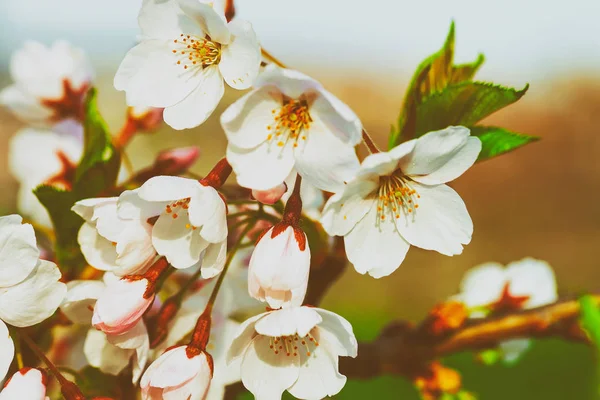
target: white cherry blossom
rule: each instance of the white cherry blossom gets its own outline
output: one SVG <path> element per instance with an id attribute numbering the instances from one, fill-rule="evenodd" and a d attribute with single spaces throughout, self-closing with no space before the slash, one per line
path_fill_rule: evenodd
<path id="1" fill-rule="evenodd" d="M 163 116 L 166 123 L 176 129 L 192 128 L 201 124 L 211 115 L 224 93 L 223 79 L 230 86 L 237 90 L 247 89 L 253 84 L 260 65 L 260 48 L 255 34 L 250 23 L 237 18 L 227 24 L 222 12 L 205 3 L 195 0 L 145 0 L 138 18 L 142 34 L 140 43 L 127 53 L 116 74 L 114 81 L 115 88 L 126 92 L 128 104 L 134 106 L 148 106 L 164 108 Z"/>
<path id="2" fill-rule="evenodd" d="M 310 251 L 306 234 L 298 227 L 281 222 L 264 233 L 256 245 L 250 261 L 248 282 L 249 292 L 252 297 L 268 303 L 271 308 L 275 309 L 283 307 L 302 305 L 306 293 L 310 268 Z"/>
<path id="3" fill-rule="evenodd" d="M 530 258 L 526 258 L 509 264 L 505 267 L 498 263 L 485 263 L 468 271 L 461 282 L 459 294 L 453 298 L 462 302 L 467 306 L 470 318 L 481 318 L 491 313 L 501 313 L 514 310 L 535 308 L 555 302 L 558 298 L 556 280 L 552 269 L 547 262 Z M 517 338 L 500 342 L 498 346 L 504 361 L 508 363 L 513 363 L 531 346 L 531 340 L 527 338 Z"/>
<path id="4" fill-rule="evenodd" d="M 152 244 L 152 226 L 147 219 L 157 216 L 161 212 L 163 205 L 144 201 L 138 195 L 137 190 L 123 192 L 119 197 L 86 199 L 76 203 L 72 209 L 86 221 L 79 230 L 78 239 L 82 251 L 88 263 L 98 269 L 111 272 L 119 276 L 138 273 L 142 271 L 152 263 L 157 254 Z"/>
<path id="5" fill-rule="evenodd" d="M 46 395 L 46 387 L 48 382 L 48 378 L 46 374 L 37 368 L 22 368 L 13 375 L 0 392 L 0 400 L 12 400 L 16 399 L 33 400 L 47 400 L 51 399 Z"/>
<path id="6" fill-rule="evenodd" d="M 443 130 L 430 132 L 416 139 L 405 142 L 387 152 L 372 154 L 365 158 L 356 174 L 341 191 L 330 198 L 323 211 L 321 221 L 327 233 L 344 237 L 348 259 L 359 273 L 367 273 L 377 278 L 389 275 L 399 267 L 411 245 L 450 256 L 460 254 L 467 243 L 471 240 L 473 225 L 464 203 L 457 193 L 445 184 L 463 174 L 475 161 L 481 149 L 481 141 L 475 137 L 471 137 L 468 129 L 463 127 L 449 127 Z"/>
<path id="7" fill-rule="evenodd" d="M 252 189 L 266 190 L 282 183 L 294 168 L 307 181 L 322 190 L 335 191 L 342 189 L 344 182 L 352 177 L 359 164 L 354 148 L 361 140 L 362 126 L 357 116 L 343 103 L 322 87 L 320 83 L 299 72 L 268 65 L 255 82 L 255 89 L 231 105 L 221 116 L 221 123 L 228 139 L 227 158 L 235 171 L 239 185 Z"/>
<path id="8" fill-rule="evenodd" d="M 5 377 L 14 355 L 14 345 L 8 331 L 7 324 L 17 327 L 28 327 L 39 323 L 53 315 L 65 296 L 67 286 L 59 281 L 61 274 L 55 263 L 38 259 L 39 253 L 32 225 L 22 223 L 22 219 L 19 215 L 0 216 L 0 382 Z"/>
<path id="9" fill-rule="evenodd" d="M 52 131 L 40 129 L 24 128 L 19 131 L 10 139 L 8 155 L 8 166 L 11 173 L 19 182 L 18 201 L 18 210 L 40 225 L 48 228 L 52 227 L 51 221 L 47 211 L 34 194 L 33 189 L 41 184 L 46 183 L 65 189 L 69 189 L 73 182 L 76 166 L 81 156 L 83 147 L 82 142 L 74 136 L 62 134 Z"/>
<path id="10" fill-rule="evenodd" d="M 0 91 L 0 103 L 8 108 L 20 119 L 35 126 L 44 127 L 51 127 L 60 131 L 66 129 L 71 131 L 75 125 L 80 133 L 81 127 L 77 121 L 81 121 L 82 115 L 82 103 L 88 89 L 91 85 L 93 70 L 84 52 L 64 41 L 58 41 L 49 47 L 35 41 L 28 41 L 12 56 L 10 64 L 10 73 L 15 83 Z"/>
<path id="11" fill-rule="evenodd" d="M 150 179 L 140 187 L 138 193 L 140 198 L 152 204 L 152 207 L 160 207 L 161 211 L 152 230 L 152 243 L 158 254 L 165 256 L 172 266 L 179 269 L 189 268 L 202 261 L 202 277 L 206 279 L 217 275 L 224 267 L 227 244 L 227 234 L 226 205 L 216 190 L 210 186 L 205 186 L 196 180 L 178 177 L 164 176 L 159 176 Z"/>
<path id="12" fill-rule="evenodd" d="M 241 358 L 241 375 L 244 386 L 251 391 L 257 400 L 281 398 L 282 393 L 286 390 L 295 397 L 302 399 L 316 399 L 336 395 L 345 385 L 346 377 L 338 372 L 338 356 L 357 357 L 357 342 L 349 322 L 336 314 L 322 309 L 302 306 L 286 308 L 261 314 L 251 318 L 243 323 L 228 353 L 229 362 Z"/>

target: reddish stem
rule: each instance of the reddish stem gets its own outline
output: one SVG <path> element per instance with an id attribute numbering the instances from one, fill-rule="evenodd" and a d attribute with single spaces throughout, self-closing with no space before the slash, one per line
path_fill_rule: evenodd
<path id="1" fill-rule="evenodd" d="M 220 188 L 225 182 L 228 178 L 232 172 L 232 168 L 226 158 L 223 158 L 216 164 L 206 177 L 200 180 L 200 183 L 206 186 L 210 186 L 216 189 Z"/>
<path id="2" fill-rule="evenodd" d="M 287 225 L 295 227 L 298 225 L 301 216 L 302 208 L 302 201 L 300 192 L 301 186 L 302 177 L 299 175 L 297 175 L 293 191 L 286 204 L 283 215 L 282 222 Z"/>
<path id="3" fill-rule="evenodd" d="M 367 147 L 372 154 L 379 153 L 380 151 L 378 147 L 376 145 L 373 140 L 367 132 L 363 128 L 362 133 L 362 137 Z"/>

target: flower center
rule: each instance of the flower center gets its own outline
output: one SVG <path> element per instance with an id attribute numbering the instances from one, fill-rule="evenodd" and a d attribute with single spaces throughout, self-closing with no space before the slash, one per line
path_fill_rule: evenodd
<path id="1" fill-rule="evenodd" d="M 301 352 L 305 352 L 306 356 L 310 356 L 314 350 L 319 344 L 316 338 L 309 333 L 305 337 L 301 338 L 296 334 L 292 336 L 270 337 L 269 347 L 276 355 L 297 356 Z"/>
<path id="2" fill-rule="evenodd" d="M 399 218 L 403 214 L 406 216 L 413 215 L 418 207 L 417 201 L 421 196 L 411 187 L 411 181 L 402 174 L 399 169 L 389 176 L 384 176 L 380 177 L 380 182 L 378 194 L 378 220 L 385 221 L 387 213 L 392 218 Z"/>
<path id="3" fill-rule="evenodd" d="M 183 65 L 184 70 L 192 66 L 206 68 L 212 65 L 219 63 L 221 58 L 221 45 L 210 40 L 209 36 L 202 38 L 198 38 L 197 36 L 181 34 L 179 38 L 172 41 L 175 45 L 172 51 L 176 58 L 178 65 Z"/>
<path id="4" fill-rule="evenodd" d="M 297 147 L 299 140 L 306 140 L 306 133 L 313 121 L 310 115 L 308 102 L 302 97 L 299 99 L 285 99 L 281 108 L 271 110 L 274 117 L 274 123 L 267 126 L 267 130 L 270 132 L 267 137 L 268 142 L 275 142 L 280 147 L 284 147 L 288 142 L 293 143 L 293 147 Z"/>
<path id="5" fill-rule="evenodd" d="M 188 213 L 190 198 L 180 200 L 176 201 L 165 206 L 165 210 L 166 214 L 170 215 L 172 219 L 177 219 L 181 217 L 188 218 L 189 220 L 189 211 Z M 188 229 L 196 230 L 198 227 L 193 226 L 188 222 L 185 227 Z"/>

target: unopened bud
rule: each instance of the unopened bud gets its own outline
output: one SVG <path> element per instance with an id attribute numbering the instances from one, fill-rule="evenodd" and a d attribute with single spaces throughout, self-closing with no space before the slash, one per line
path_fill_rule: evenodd
<path id="1" fill-rule="evenodd" d="M 171 149 L 160 152 L 155 161 L 153 169 L 155 170 L 157 174 L 164 175 L 179 175 L 188 171 L 198 158 L 200 154 L 199 148 L 194 146 L 187 147 Z"/>
<path id="2" fill-rule="evenodd" d="M 154 130 L 159 127 L 162 122 L 163 118 L 163 109 L 161 108 L 148 107 L 138 106 L 128 107 L 128 119 L 135 123 L 138 131 L 150 131 Z"/>
<path id="3" fill-rule="evenodd" d="M 274 204 L 281 199 L 284 194 L 285 194 L 287 190 L 287 186 L 284 182 L 272 188 L 267 190 L 252 190 L 252 196 L 258 201 L 264 204 L 270 205 Z"/>

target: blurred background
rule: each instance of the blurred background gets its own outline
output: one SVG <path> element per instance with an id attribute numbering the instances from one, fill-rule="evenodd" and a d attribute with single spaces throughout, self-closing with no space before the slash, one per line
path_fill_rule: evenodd
<path id="1" fill-rule="evenodd" d="M 520 102 L 492 116 L 485 124 L 499 125 L 515 131 L 540 136 L 542 140 L 508 155 L 478 164 L 452 185 L 464 198 L 475 225 L 473 240 L 461 256 L 452 258 L 412 248 L 400 269 L 386 279 L 378 280 L 357 274 L 350 267 L 328 294 L 323 305 L 346 316 L 353 324 L 360 339 L 371 339 L 391 319 L 419 320 L 436 303 L 455 293 L 464 271 L 486 261 L 508 262 L 530 256 L 546 260 L 555 268 L 560 294 L 567 296 L 599 290 L 600 190 L 600 0 L 527 0 L 481 1 L 473 0 L 440 1 L 376 0 L 237 0 L 237 16 L 251 21 L 263 46 L 288 65 L 313 76 L 354 109 L 381 147 L 385 146 L 390 124 L 395 123 L 409 79 L 421 60 L 441 48 L 452 19 L 456 22 L 456 63 L 472 61 L 481 52 L 487 57 L 477 79 L 520 88 L 530 82 L 530 90 Z M 4 33 L 0 39 L 0 88 L 9 84 L 8 67 L 11 53 L 30 38 L 48 44 L 63 38 L 85 49 L 95 66 L 101 110 L 114 131 L 124 122 L 124 95 L 113 88 L 112 79 L 122 57 L 135 44 L 140 0 L 1 0 L 0 21 Z M 597 394 L 593 355 L 585 346 L 549 340 L 538 343 L 516 367 L 477 367 L 469 354 L 453 356 L 447 363 L 463 372 L 465 387 L 486 399 L 593 399 Z M 226 142 L 217 117 L 241 93 L 228 89 L 220 107 L 206 123 L 194 130 L 176 132 L 165 127 L 155 134 L 136 137 L 128 150 L 135 167 L 147 166 L 159 149 L 192 144 L 201 146 L 202 155 L 195 171 L 202 174 L 224 154 Z M 7 142 L 22 124 L 6 111 L 0 109 L 0 215 L 15 211 L 17 185 L 7 172 Z M 417 399 L 417 393 L 401 378 L 385 377 L 373 382 L 351 382 L 337 398 Z"/>

